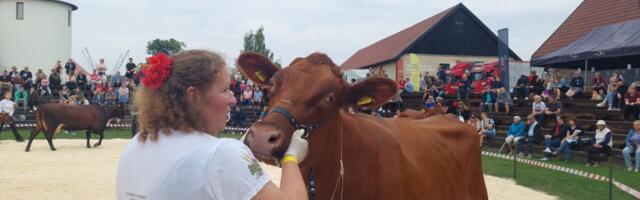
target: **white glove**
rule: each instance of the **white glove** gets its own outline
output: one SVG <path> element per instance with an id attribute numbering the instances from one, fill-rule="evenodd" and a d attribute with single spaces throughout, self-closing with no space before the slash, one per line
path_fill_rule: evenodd
<path id="1" fill-rule="evenodd" d="M 292 135 L 290 143 L 288 148 L 286 152 L 285 151 L 285 156 L 288 155 L 295 157 L 297 159 L 298 163 L 301 163 L 305 158 L 307 154 L 308 150 L 308 142 L 307 140 L 302 138 L 301 136 L 303 135 L 304 131 L 303 129 L 297 129 Z"/>

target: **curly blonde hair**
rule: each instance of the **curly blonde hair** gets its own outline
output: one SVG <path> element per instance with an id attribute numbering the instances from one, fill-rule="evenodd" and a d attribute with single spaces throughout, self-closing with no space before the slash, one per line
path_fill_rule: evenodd
<path id="1" fill-rule="evenodd" d="M 162 84 L 158 90 L 153 90 L 142 85 L 135 94 L 134 102 L 138 112 L 138 123 L 142 130 L 139 134 L 139 141 L 143 142 L 148 139 L 156 141 L 160 132 L 168 134 L 170 129 L 174 129 L 188 132 L 194 130 L 206 131 L 206 125 L 201 117 L 201 112 L 196 108 L 203 102 L 194 102 L 194 100 L 187 98 L 187 87 L 195 87 L 203 97 L 198 99 L 202 99 L 208 90 L 219 78 L 221 72 L 226 69 L 226 65 L 223 59 L 218 54 L 204 50 L 189 50 L 170 56 L 173 60 L 170 74 L 166 81 Z"/>

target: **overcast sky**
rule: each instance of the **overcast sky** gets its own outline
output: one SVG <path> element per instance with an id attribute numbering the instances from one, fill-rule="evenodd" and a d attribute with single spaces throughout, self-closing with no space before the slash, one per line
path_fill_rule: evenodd
<path id="1" fill-rule="evenodd" d="M 338 66 L 358 50 L 455 5 L 461 1 L 437 0 L 375 0 L 357 1 L 347 0 L 333 1 L 295 0 L 269 1 L 153 0 L 111 0 L 107 1 L 85 0 L 67 0 L 80 8 L 73 15 L 73 41 L 72 56 L 84 66 L 89 66 L 81 51 L 87 47 L 93 60 L 104 58 L 109 66 L 113 65 L 120 54 L 128 50 L 136 63 L 142 61 L 146 55 L 146 45 L 148 41 L 158 38 L 164 39 L 173 38 L 186 43 L 188 49 L 207 49 L 222 53 L 231 68 L 242 47 L 243 35 L 248 31 L 257 29 L 261 25 L 265 27 L 266 44 L 285 65 L 297 57 L 302 57 L 316 51 L 327 53 Z M 578 0 L 469 0 L 462 2 L 482 21 L 494 32 L 502 28 L 510 28 L 510 46 L 522 59 L 529 60 L 533 53 L 582 1 Z"/>

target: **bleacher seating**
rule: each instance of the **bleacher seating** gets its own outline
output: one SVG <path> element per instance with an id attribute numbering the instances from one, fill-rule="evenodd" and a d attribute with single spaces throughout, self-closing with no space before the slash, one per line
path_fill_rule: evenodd
<path id="1" fill-rule="evenodd" d="M 613 132 L 613 150 L 614 162 L 618 164 L 623 163 L 622 156 L 622 152 L 627 132 L 633 126 L 631 121 L 624 121 L 622 111 L 609 111 L 605 108 L 600 108 L 595 105 L 600 101 L 592 101 L 589 96 L 583 95 L 575 96 L 572 101 L 564 97 L 559 100 L 563 106 L 563 116 L 576 118 L 578 125 L 584 129 L 586 134 L 591 137 L 595 134 L 595 124 L 597 120 L 606 120 L 609 129 Z M 509 114 L 502 112 L 492 114 L 497 126 L 497 137 L 485 141 L 484 145 L 490 148 L 499 148 L 504 141 L 508 127 L 512 121 L 514 115 L 525 117 L 531 113 L 531 100 L 517 99 L 514 103 Z M 421 95 L 414 94 L 402 95 L 405 104 L 404 108 L 416 108 L 421 109 L 422 104 Z M 480 95 L 472 95 L 469 100 L 464 100 L 469 106 L 469 110 L 474 114 L 479 115 Z M 573 150 L 574 160 L 582 162 L 586 160 L 586 150 L 582 148 L 578 148 Z M 549 119 L 545 121 L 543 133 L 550 133 L 555 123 L 554 119 Z M 534 151 L 534 155 L 541 155 L 545 145 L 541 143 L 533 147 L 538 151 Z M 456 100 L 455 95 L 445 95 L 445 100 Z"/>

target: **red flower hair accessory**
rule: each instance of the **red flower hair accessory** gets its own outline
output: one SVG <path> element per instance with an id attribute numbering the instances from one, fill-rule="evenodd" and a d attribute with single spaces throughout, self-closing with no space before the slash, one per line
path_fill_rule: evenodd
<path id="1" fill-rule="evenodd" d="M 163 53 L 157 53 L 157 54 L 148 58 L 147 60 L 150 66 L 142 70 L 143 73 L 142 82 L 145 86 L 153 90 L 157 90 L 166 80 L 170 74 L 170 66 L 173 61 L 170 57 Z"/>

